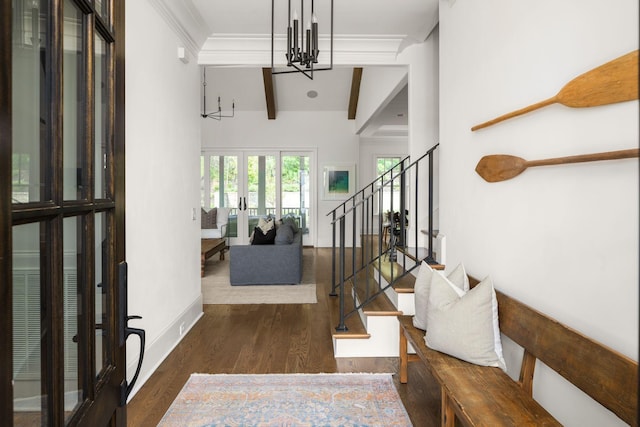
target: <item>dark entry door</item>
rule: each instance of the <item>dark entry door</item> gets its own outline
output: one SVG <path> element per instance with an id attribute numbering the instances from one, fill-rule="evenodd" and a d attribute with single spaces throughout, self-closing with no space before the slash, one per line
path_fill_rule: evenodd
<path id="1" fill-rule="evenodd" d="M 124 0 L 0 0 L 0 305 L 0 425 L 126 425 L 125 411 L 121 404 L 121 391 L 125 382 L 125 351 L 118 338 L 120 327 L 117 264 L 124 260 L 124 167 L 123 51 Z"/>

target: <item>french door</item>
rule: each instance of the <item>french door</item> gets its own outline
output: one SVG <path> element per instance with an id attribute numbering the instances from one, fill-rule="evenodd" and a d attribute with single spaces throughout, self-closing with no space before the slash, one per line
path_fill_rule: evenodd
<path id="1" fill-rule="evenodd" d="M 313 221 L 315 217 L 313 195 L 312 169 L 315 156 L 313 152 L 264 151 L 207 151 L 201 155 L 201 186 L 202 206 L 206 209 L 217 207 L 227 207 L 230 211 L 227 237 L 230 244 L 248 244 L 250 236 L 257 224 L 260 217 L 271 216 L 278 219 L 286 215 L 293 216 L 303 231 L 303 245 L 314 245 L 314 232 Z"/>
<path id="2" fill-rule="evenodd" d="M 126 415 L 121 399 L 125 376 L 125 348 L 118 335 L 123 320 L 117 315 L 122 296 L 118 289 L 118 263 L 124 260 L 124 171 L 124 112 L 123 108 L 124 0 L 0 0 L 0 235 L 0 420 L 0 424 L 9 426 L 126 425 Z"/>

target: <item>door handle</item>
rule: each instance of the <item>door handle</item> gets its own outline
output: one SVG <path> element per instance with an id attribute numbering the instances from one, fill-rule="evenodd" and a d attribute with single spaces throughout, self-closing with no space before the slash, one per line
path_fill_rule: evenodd
<path id="1" fill-rule="evenodd" d="M 125 328 L 125 332 L 126 336 L 125 340 L 131 335 L 137 335 L 140 340 L 140 350 L 138 362 L 135 373 L 131 381 L 126 388 L 126 393 L 124 397 L 124 402 L 126 405 L 126 400 L 130 393 L 137 380 L 140 373 L 144 357 L 145 345 L 145 331 L 144 329 L 128 327 L 128 324 Z M 142 319 L 142 316 L 127 316 L 127 324 L 129 319 Z"/>
<path id="2" fill-rule="evenodd" d="M 247 209 L 246 202 L 246 197 L 243 197 L 243 210 L 246 210 Z"/>
<path id="3" fill-rule="evenodd" d="M 138 364 L 134 375 L 130 383 L 127 383 L 126 379 L 121 383 L 120 398 L 120 402 L 121 406 L 126 405 L 126 401 L 133 387 L 137 380 L 140 373 L 143 361 L 145 348 L 145 329 L 128 327 L 129 320 L 136 319 L 142 319 L 142 317 L 137 315 L 129 316 L 128 311 L 127 280 L 128 272 L 127 263 L 124 261 L 118 264 L 120 298 L 119 313 L 120 318 L 119 339 L 120 346 L 125 345 L 127 338 L 131 335 L 137 335 L 140 340 L 140 346 Z"/>

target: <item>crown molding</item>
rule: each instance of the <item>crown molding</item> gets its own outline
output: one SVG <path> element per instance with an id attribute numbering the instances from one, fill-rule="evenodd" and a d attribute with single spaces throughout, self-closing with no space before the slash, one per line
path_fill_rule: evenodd
<path id="1" fill-rule="evenodd" d="M 232 34 L 218 34 L 207 38 L 198 56 L 198 63 L 202 65 L 233 66 L 271 66 L 271 35 L 249 34 L 242 35 Z M 334 65 L 398 65 L 397 52 L 404 38 L 402 35 L 385 37 L 361 35 L 355 36 L 342 35 L 334 37 Z M 274 42 L 274 66 L 281 67 L 285 65 L 286 36 L 276 35 Z M 320 51 L 328 52 L 330 48 L 330 38 L 325 36 L 319 38 Z M 318 66 L 329 65 L 327 64 L 319 64 Z"/>
<path id="2" fill-rule="evenodd" d="M 373 139 L 380 138 L 390 139 L 399 138 L 407 138 L 409 132 L 408 125 L 382 125 L 380 126 L 367 126 L 359 133 L 360 137 L 365 138 L 369 138 Z"/>
<path id="3" fill-rule="evenodd" d="M 205 41 L 210 31 L 207 25 L 195 8 L 190 0 L 175 1 L 167 0 L 147 0 L 160 15 L 170 28 L 178 37 L 191 56 L 197 58 L 201 47 Z"/>

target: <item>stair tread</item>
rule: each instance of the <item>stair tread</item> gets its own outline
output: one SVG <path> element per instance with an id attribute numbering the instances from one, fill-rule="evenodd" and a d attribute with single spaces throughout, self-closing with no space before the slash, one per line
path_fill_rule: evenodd
<path id="1" fill-rule="evenodd" d="M 401 265 L 396 262 L 392 262 L 385 260 L 380 263 L 376 263 L 375 267 L 380 269 L 380 272 L 383 278 L 389 283 L 395 280 L 393 287 L 397 293 L 413 293 L 415 278 L 412 274 L 408 274 L 398 279 L 398 277 L 405 273 L 405 269 Z"/>
<path id="2" fill-rule="evenodd" d="M 329 297 L 328 301 L 331 317 L 331 325 L 332 337 L 336 339 L 366 339 L 370 338 L 370 334 L 367 331 L 359 315 L 354 314 L 344 320 L 348 331 L 336 331 L 335 327 L 339 325 L 340 321 L 340 300 L 338 296 L 336 297 Z M 353 307 L 354 303 L 351 292 L 351 286 L 350 283 L 345 285 L 345 307 L 346 311 L 350 311 L 350 307 Z"/>
<path id="3" fill-rule="evenodd" d="M 413 274 L 408 274 L 398 279 L 398 277 L 405 273 L 406 270 L 401 265 L 396 262 L 383 261 L 380 265 L 375 263 L 376 267 L 380 266 L 381 274 L 388 283 L 392 283 L 392 280 L 397 280 L 393 286 L 394 290 L 398 293 L 414 293 L 415 277 Z M 436 265 L 431 265 L 432 268 L 438 270 L 443 270 L 445 266 L 438 264 Z"/>
<path id="4" fill-rule="evenodd" d="M 402 311 L 399 311 L 389 299 L 386 294 L 382 293 L 377 296 L 363 308 L 363 312 L 368 315 L 387 316 L 396 316 L 402 314 Z M 380 290 L 380 286 L 373 277 L 373 267 L 370 267 L 368 274 L 368 283 L 366 280 L 367 276 L 367 272 L 363 271 L 358 276 L 356 291 L 359 301 L 362 302 L 367 298 L 367 284 L 369 289 L 369 296 L 379 291 Z"/>

